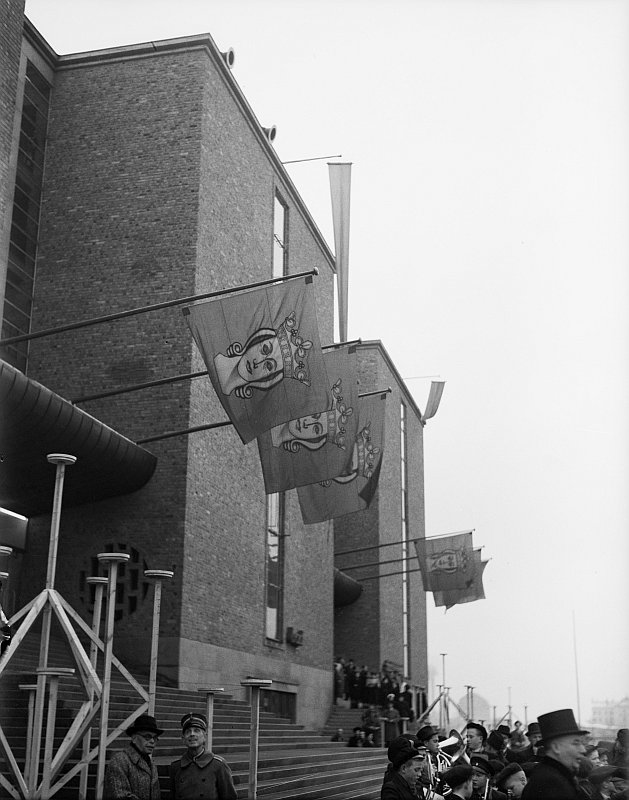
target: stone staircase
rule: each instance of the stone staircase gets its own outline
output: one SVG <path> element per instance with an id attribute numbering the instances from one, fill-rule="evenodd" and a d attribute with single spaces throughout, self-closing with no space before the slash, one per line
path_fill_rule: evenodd
<path id="1" fill-rule="evenodd" d="M 334 712 L 323 732 L 306 730 L 286 719 L 261 710 L 260 717 L 258 778 L 258 797 L 267 800 L 374 800 L 379 797 L 382 778 L 387 764 L 386 751 L 379 749 L 355 749 L 329 741 L 337 726 Z M 28 635 L 0 678 L 0 718 L 9 743 L 20 766 L 24 763 L 28 694 L 18 689 L 19 684 L 32 683 L 37 662 L 37 637 Z M 226 758 L 232 769 L 239 798 L 248 798 L 250 706 L 246 703 L 221 694 L 214 699 L 213 751 Z M 155 753 L 164 800 L 168 797 L 168 764 L 183 752 L 179 724 L 182 714 L 189 710 L 204 710 L 204 695 L 158 685 L 155 715 L 160 726 L 165 729 Z M 55 749 L 61 741 L 84 697 L 83 686 L 76 675 L 60 680 Z M 110 730 L 139 705 L 138 695 L 122 677 L 111 677 Z M 68 647 L 64 641 L 52 639 L 49 664 L 56 667 L 73 666 Z M 78 781 L 76 777 L 54 796 L 60 800 L 76 800 Z M 89 796 L 94 797 L 96 764 L 90 765 Z M 9 776 L 10 771 L 0 746 L 0 773 Z M 109 753 L 126 746 L 128 739 L 122 735 L 109 749 Z M 146 676 L 135 676 L 140 684 L 147 686 Z M 78 762 L 80 751 L 79 747 L 70 764 Z M 360 721 L 360 710 L 351 710 L 354 716 Z M 94 724 L 92 738 L 96 740 L 98 726 Z M 350 735 L 353 724 L 348 724 Z"/>

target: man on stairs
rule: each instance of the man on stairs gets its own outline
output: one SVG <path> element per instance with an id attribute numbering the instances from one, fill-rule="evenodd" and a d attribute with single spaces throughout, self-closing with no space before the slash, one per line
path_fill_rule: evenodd
<path id="1" fill-rule="evenodd" d="M 232 777 L 231 769 L 225 760 L 206 749 L 207 717 L 202 713 L 187 713 L 181 719 L 183 741 L 187 749 L 182 757 L 171 763 L 169 768 L 171 800 L 236 800 L 237 796 Z"/>
<path id="2" fill-rule="evenodd" d="M 152 760 L 153 750 L 163 730 L 158 728 L 154 717 L 143 713 L 135 721 L 131 727 L 126 730 L 131 739 L 130 745 L 124 750 L 114 753 L 107 767 L 104 778 L 104 795 L 107 800 L 160 800 L 160 787 L 157 769 Z"/>

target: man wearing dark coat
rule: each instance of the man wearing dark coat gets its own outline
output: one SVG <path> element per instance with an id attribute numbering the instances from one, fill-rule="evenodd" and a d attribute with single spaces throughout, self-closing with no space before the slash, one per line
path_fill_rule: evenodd
<path id="1" fill-rule="evenodd" d="M 106 800 L 160 800 L 160 787 L 157 769 L 152 760 L 153 750 L 163 730 L 158 728 L 154 717 L 147 714 L 141 714 L 126 732 L 131 738 L 131 743 L 126 749 L 115 753 L 110 760 L 104 776 L 104 796 Z"/>
<path id="2" fill-rule="evenodd" d="M 188 713 L 181 718 L 182 737 L 187 749 L 183 756 L 170 764 L 169 770 L 171 800 L 236 800 L 237 796 L 230 768 L 225 760 L 206 749 L 207 718 L 201 713 Z"/>
<path id="3" fill-rule="evenodd" d="M 385 774 L 381 792 L 381 800 L 417 800 L 421 796 L 418 792 L 417 787 L 427 753 L 423 750 L 418 750 L 414 742 L 407 736 L 402 735 L 393 740 L 386 751 L 390 764 Z"/>
<path id="4" fill-rule="evenodd" d="M 533 770 L 522 794 L 522 800 L 581 800 L 576 778 L 580 762 L 585 753 L 585 737 L 589 732 L 578 728 L 572 709 L 563 709 L 538 716 L 538 721 L 545 751 L 545 755 Z"/>

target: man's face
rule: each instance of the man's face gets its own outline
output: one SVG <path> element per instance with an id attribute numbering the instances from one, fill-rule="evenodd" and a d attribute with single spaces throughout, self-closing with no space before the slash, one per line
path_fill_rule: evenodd
<path id="1" fill-rule="evenodd" d="M 594 767 L 601 766 L 601 761 L 599 755 L 599 751 L 595 749 L 589 753 L 587 757 Z"/>
<path id="2" fill-rule="evenodd" d="M 511 796 L 517 800 L 521 797 L 523 790 L 526 785 L 527 781 L 526 775 L 523 771 L 519 771 L 505 780 L 504 783 L 505 792 L 511 792 Z"/>
<path id="3" fill-rule="evenodd" d="M 189 725 L 182 734 L 183 741 L 186 747 L 192 750 L 194 750 L 204 746 L 206 739 L 205 732 L 202 728 L 195 725 Z"/>
<path id="4" fill-rule="evenodd" d="M 133 735 L 131 740 L 140 753 L 151 756 L 158 740 L 158 736 L 149 731 L 138 731 Z"/>
<path id="5" fill-rule="evenodd" d="M 488 778 L 487 774 L 483 771 L 473 766 L 473 772 L 472 779 L 473 789 L 478 792 L 483 792 L 485 788 Z"/>
<path id="6" fill-rule="evenodd" d="M 481 749 L 483 745 L 483 739 L 481 733 L 475 728 L 468 728 L 466 732 L 466 743 L 468 748 L 473 751 Z"/>
<path id="7" fill-rule="evenodd" d="M 579 761 L 584 756 L 586 748 L 584 736 L 570 735 L 558 737 L 551 739 L 547 746 L 547 754 L 554 758 L 576 774 L 579 767 Z"/>
<path id="8" fill-rule="evenodd" d="M 425 743 L 428 750 L 431 754 L 437 755 L 439 751 L 439 738 L 437 734 L 428 739 Z"/>
<path id="9" fill-rule="evenodd" d="M 411 787 L 414 787 L 419 779 L 424 765 L 425 756 L 422 754 L 406 762 L 400 769 L 400 773 Z"/>
<path id="10" fill-rule="evenodd" d="M 535 747 L 539 742 L 541 739 L 541 734 L 539 733 L 531 733 L 528 737 L 530 744 Z"/>

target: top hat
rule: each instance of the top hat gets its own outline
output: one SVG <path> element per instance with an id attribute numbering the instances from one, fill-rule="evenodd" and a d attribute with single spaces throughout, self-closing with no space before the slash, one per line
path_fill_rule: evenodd
<path id="1" fill-rule="evenodd" d="M 126 731 L 129 736 L 132 736 L 137 733 L 142 732 L 151 732 L 159 736 L 163 734 L 165 730 L 157 728 L 155 717 L 147 714 L 141 714 Z"/>
<path id="2" fill-rule="evenodd" d="M 402 735 L 393 740 L 389 746 L 387 752 L 388 758 L 395 770 L 411 759 L 420 755 L 419 751 L 412 741 L 407 737 Z"/>
<path id="3" fill-rule="evenodd" d="M 526 733 L 527 737 L 534 735 L 540 735 L 541 732 L 539 724 L 536 722 L 531 722 L 528 726 Z"/>
<path id="4" fill-rule="evenodd" d="M 207 719 L 205 715 L 200 713 L 188 713 L 183 715 L 180 722 L 183 734 L 187 728 L 194 726 L 207 731 Z"/>
<path id="5" fill-rule="evenodd" d="M 590 731 L 581 730 L 576 723 L 572 709 L 564 709 L 547 713 L 538 716 L 538 721 L 543 742 L 546 743 L 551 739 L 563 736 L 576 735 L 586 735 Z"/>
<path id="6" fill-rule="evenodd" d="M 504 736 L 504 737 L 509 738 L 511 734 L 510 735 L 510 730 L 508 726 L 506 725 L 502 725 L 502 724 L 497 727 L 497 732 Z"/>

